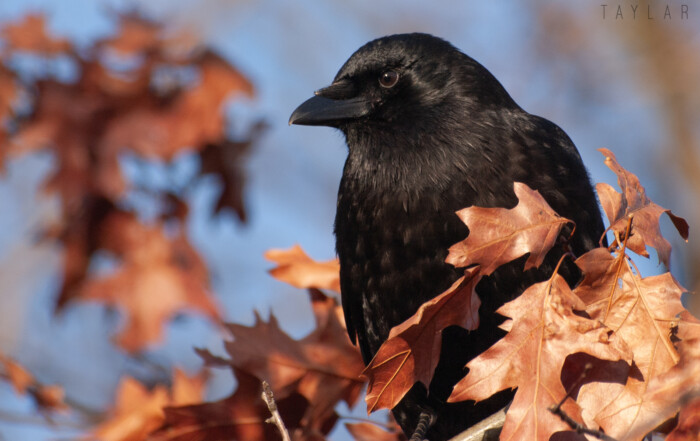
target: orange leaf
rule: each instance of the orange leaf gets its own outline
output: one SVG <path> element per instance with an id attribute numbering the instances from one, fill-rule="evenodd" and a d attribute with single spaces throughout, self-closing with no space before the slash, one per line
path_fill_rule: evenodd
<path id="1" fill-rule="evenodd" d="M 148 441 L 191 441 L 196 440 L 219 441 L 271 441 L 280 439 L 275 426 L 264 422 L 271 414 L 261 398 L 262 389 L 260 380 L 248 374 L 238 371 L 236 374 L 238 386 L 234 394 L 220 401 L 165 408 L 165 423 L 148 437 Z M 300 421 L 309 403 L 301 395 L 296 394 L 285 398 L 275 397 L 277 406 L 288 429 L 292 430 L 299 427 Z"/>
<path id="2" fill-rule="evenodd" d="M 469 330 L 477 329 L 479 323 L 478 312 L 480 301 L 475 291 L 475 287 L 481 279 L 478 266 L 466 270 L 464 275 L 443 293 L 423 304 L 413 316 L 391 330 L 389 337 L 381 346 L 363 373 L 369 380 L 366 398 L 368 413 L 384 408 L 393 408 L 404 396 L 418 380 L 428 387 L 439 359 L 442 337 L 442 330 L 453 325 L 461 326 Z"/>
<path id="3" fill-rule="evenodd" d="M 681 409 L 678 419 L 678 425 L 667 437 L 665 441 L 698 441 L 700 438 L 700 398 L 696 398 Z"/>
<path id="4" fill-rule="evenodd" d="M 68 52 L 72 49 L 70 43 L 64 39 L 57 39 L 49 36 L 46 31 L 45 20 L 43 15 L 36 14 L 26 15 L 23 21 L 13 24 L 6 24 L 0 32 L 0 36 L 12 50 L 26 51 L 49 55 L 54 55 L 64 52 Z"/>
<path id="5" fill-rule="evenodd" d="M 172 241 L 165 235 L 162 226 L 148 227 L 140 223 L 133 215 L 116 212 L 105 221 L 103 234 L 111 240 L 105 244 L 122 258 L 123 264 L 113 275 L 88 280 L 83 286 L 81 298 L 85 300 L 94 300 L 123 308 L 128 321 L 117 337 L 117 342 L 128 351 L 136 351 L 161 340 L 164 325 L 177 314 L 186 310 L 199 311 L 217 322 L 220 318 L 217 307 L 209 292 L 206 271 L 200 257 L 182 236 Z"/>
<path id="6" fill-rule="evenodd" d="M 345 328 L 339 319 L 339 308 L 337 301 L 316 290 L 310 292 L 317 328 L 301 340 L 294 340 L 280 329 L 274 316 L 270 316 L 269 322 L 262 321 L 257 313 L 255 325 L 251 327 L 234 324 L 226 325 L 235 339 L 224 344 L 231 357 L 230 361 L 204 353 L 204 359 L 217 365 L 224 363 L 265 380 L 272 386 L 276 399 L 287 397 L 294 393 L 301 394 L 310 403 L 304 414 L 304 420 L 309 426 L 321 429 L 324 423 L 335 417 L 333 410 L 338 401 L 345 400 L 350 407 L 356 402 L 363 386 L 360 375 L 364 366 L 357 348 L 350 344 Z"/>
<path id="7" fill-rule="evenodd" d="M 646 390 L 655 377 L 671 369 L 680 360 L 671 340 L 671 329 L 677 321 L 676 316 L 684 310 L 680 301 L 683 289 L 669 273 L 651 277 L 642 278 L 631 269 L 624 255 L 614 258 L 603 249 L 589 251 L 576 261 L 584 273 L 584 278 L 574 291 L 586 305 L 585 310 L 592 319 L 600 321 L 614 331 L 614 335 L 624 341 L 632 352 L 635 368 L 631 373 L 624 388 L 612 394 L 609 388 L 607 402 L 599 402 L 595 420 L 609 435 L 618 438 L 626 437 L 631 427 L 654 416 L 659 412 L 658 403 L 647 399 Z"/>
<path id="8" fill-rule="evenodd" d="M 290 284 L 298 288 L 306 288 L 329 289 L 340 293 L 339 264 L 337 259 L 324 262 L 317 262 L 311 259 L 302 249 L 299 245 L 296 245 L 288 250 L 270 250 L 265 253 L 265 258 L 276 263 L 278 266 L 270 270 L 270 274 L 277 279 Z"/>
<path id="9" fill-rule="evenodd" d="M 671 246 L 662 236 L 659 227 L 660 214 L 667 213 L 680 235 L 687 240 L 689 232 L 689 227 L 685 219 L 674 215 L 671 211 L 663 208 L 649 200 L 644 189 L 641 185 L 637 176 L 621 167 L 613 153 L 609 149 L 602 148 L 598 150 L 605 155 L 605 163 L 617 176 L 622 193 L 618 193 L 608 184 L 598 183 L 596 187 L 602 206 L 610 222 L 610 228 L 620 237 L 625 235 L 629 216 L 633 216 L 632 232 L 626 246 L 637 254 L 648 257 L 645 247 L 648 245 L 654 247 L 657 251 L 660 261 L 667 267 L 669 266 Z"/>
<path id="10" fill-rule="evenodd" d="M 489 275 L 498 267 L 530 252 L 524 270 L 539 266 L 543 261 L 547 253 L 553 246 L 563 226 L 571 221 L 556 214 L 538 192 L 521 183 L 516 182 L 513 188 L 520 202 L 513 209 L 470 207 L 457 212 L 458 216 L 470 229 L 469 235 L 465 240 L 450 247 L 446 262 L 458 267 L 464 267 L 480 263 L 483 275 Z"/>
<path id="11" fill-rule="evenodd" d="M 132 14 L 130 15 L 124 15 L 120 17 L 120 25 L 118 33 L 116 36 L 105 41 L 102 44 L 122 55 L 127 56 L 133 56 L 153 50 L 158 47 L 158 38 L 161 31 L 160 26 L 147 20 Z"/>
<path id="12" fill-rule="evenodd" d="M 639 440 L 656 427 L 672 417 L 681 409 L 681 414 L 675 434 L 666 439 L 673 439 L 684 440 L 688 430 L 699 423 L 697 403 L 693 404 L 700 395 L 700 385 L 697 380 L 700 376 L 700 339 L 694 339 L 679 345 L 680 359 L 679 363 L 666 372 L 651 378 L 645 391 L 642 400 L 645 404 L 646 411 L 635 423 L 625 435 L 625 440 Z"/>
<path id="13" fill-rule="evenodd" d="M 142 441 L 151 432 L 160 426 L 164 419 L 163 407 L 167 405 L 169 400 L 167 390 L 162 387 L 156 387 L 153 391 L 149 391 L 136 380 L 127 377 L 122 380 L 118 388 L 114 416 L 97 427 L 90 438 L 102 441 Z"/>
<path id="14" fill-rule="evenodd" d="M 204 372 L 190 377 L 185 372 L 178 368 L 175 368 L 173 376 L 172 396 L 171 405 L 185 405 L 197 403 L 203 400 L 205 393 L 205 387 L 208 376 Z"/>
<path id="15" fill-rule="evenodd" d="M 627 348 L 616 339 L 609 337 L 609 330 L 596 321 L 577 316 L 573 311 L 582 309 L 582 303 L 572 292 L 563 278 L 556 273 L 550 280 L 533 285 L 517 298 L 501 307 L 497 312 L 513 319 L 509 333 L 489 349 L 468 363 L 469 373 L 455 387 L 448 401 L 483 400 L 497 392 L 509 388 L 518 388 L 506 417 L 500 439 L 548 440 L 554 432 L 570 429 L 565 423 L 548 411 L 548 407 L 559 402 L 566 394 L 560 379 L 563 365 L 567 356 L 573 353 L 585 353 L 604 360 L 619 360 L 628 357 Z M 575 402 L 567 400 L 562 407 L 567 414 L 576 420 L 581 421 L 581 410 Z"/>

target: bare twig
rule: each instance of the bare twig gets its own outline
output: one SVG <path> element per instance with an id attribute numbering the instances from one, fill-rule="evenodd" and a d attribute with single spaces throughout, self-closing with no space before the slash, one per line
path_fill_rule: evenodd
<path id="1" fill-rule="evenodd" d="M 548 409 L 556 415 L 563 421 L 572 429 L 578 433 L 589 435 L 604 441 L 617 441 L 616 439 L 609 436 L 599 430 L 595 430 L 587 428 L 586 426 L 576 421 L 572 418 L 558 405 L 556 406 L 552 406 Z"/>
<path id="2" fill-rule="evenodd" d="M 497 441 L 504 423 L 506 415 L 506 408 L 504 408 L 473 426 L 460 434 L 454 437 L 449 441 Z"/>
<path id="3" fill-rule="evenodd" d="M 592 364 L 587 363 L 584 368 L 579 377 L 571 386 L 560 402 L 553 406 L 550 406 L 548 410 L 556 415 L 577 433 L 590 435 L 604 441 L 617 441 L 617 440 L 607 435 L 601 431 L 587 428 L 585 425 L 576 421 L 567 414 L 561 407 L 568 398 L 570 398 L 574 390 L 578 388 L 592 368 Z M 628 225 L 628 232 L 629 230 L 629 223 Z"/>
<path id="4" fill-rule="evenodd" d="M 265 381 L 263 379 L 262 384 L 263 388 L 262 397 L 266 404 L 272 416 L 272 417 L 267 419 L 265 422 L 273 424 L 277 427 L 284 441 L 291 441 L 289 433 L 285 426 L 277 407 L 270 385 Z"/>

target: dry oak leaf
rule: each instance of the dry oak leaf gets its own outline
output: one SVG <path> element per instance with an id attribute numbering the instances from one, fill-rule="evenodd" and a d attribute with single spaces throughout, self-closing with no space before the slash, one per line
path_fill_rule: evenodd
<path id="1" fill-rule="evenodd" d="M 246 222 L 247 217 L 243 201 L 243 190 L 245 182 L 245 171 L 243 165 L 243 160 L 248 154 L 252 146 L 259 138 L 266 128 L 264 122 L 256 122 L 241 141 L 227 141 L 207 144 L 200 152 L 201 165 L 199 174 L 214 174 L 221 180 L 222 188 L 215 206 L 215 213 L 219 213 L 225 208 L 232 208 L 242 222 Z"/>
<path id="2" fill-rule="evenodd" d="M 337 259 L 323 262 L 317 262 L 310 258 L 302 249 L 299 245 L 297 245 L 287 250 L 282 250 L 276 249 L 270 250 L 265 253 L 265 258 L 277 264 L 278 266 L 269 271 L 272 276 L 295 287 L 300 288 L 330 289 L 336 292 L 340 292 L 340 278 L 339 273 L 340 267 Z"/>
<path id="3" fill-rule="evenodd" d="M 610 185 L 603 183 L 597 183 L 596 188 L 602 206 L 610 222 L 610 228 L 622 239 L 627 229 L 628 217 L 633 216 L 631 236 L 627 240 L 627 247 L 636 253 L 646 257 L 649 256 L 645 248 L 648 245 L 656 249 L 660 261 L 669 268 L 670 260 L 671 245 L 661 234 L 659 223 L 661 214 L 667 213 L 680 235 L 687 240 L 689 232 L 689 227 L 685 219 L 674 215 L 670 210 L 665 209 L 654 203 L 647 196 L 645 190 L 641 185 L 637 176 L 621 167 L 613 153 L 609 149 L 602 148 L 598 150 L 605 155 L 605 163 L 617 176 L 622 193 L 618 193 Z"/>
<path id="4" fill-rule="evenodd" d="M 198 255 L 183 236 L 171 240 L 166 236 L 161 225 L 151 226 L 142 225 L 132 214 L 117 212 L 105 221 L 103 236 L 109 239 L 106 248 L 113 251 L 122 259 L 122 263 L 115 273 L 107 276 L 90 279 L 83 285 L 80 297 L 84 300 L 94 300 L 123 309 L 126 316 L 126 324 L 116 338 L 119 345 L 126 350 L 131 352 L 140 350 L 161 340 L 165 324 L 177 314 L 186 311 L 197 311 L 216 321 L 221 320 L 217 306 L 209 291 L 205 267 Z"/>
<path id="5" fill-rule="evenodd" d="M 690 423 L 688 427 L 693 427 L 692 419 L 696 419 L 694 424 L 700 424 L 700 413 L 693 416 L 693 412 L 698 412 L 697 402 L 700 397 L 700 348 L 700 339 L 694 339 L 678 343 L 680 359 L 679 363 L 666 372 L 651 379 L 644 394 L 643 400 L 651 409 L 645 413 L 644 418 L 639 419 L 623 439 L 626 441 L 639 440 L 665 421 L 671 418 L 680 410 L 683 417 L 685 411 L 686 423 Z M 685 432 L 683 418 L 679 418 L 677 437 Z M 695 426 L 697 431 L 700 426 Z M 700 435 L 699 431 L 695 434 Z"/>
<path id="6" fill-rule="evenodd" d="M 554 432 L 571 430 L 562 420 L 548 411 L 549 407 L 559 402 L 567 393 L 560 380 L 563 365 L 567 356 L 574 353 L 586 353 L 600 359 L 615 361 L 629 357 L 626 347 L 613 337 L 609 337 L 609 330 L 598 322 L 574 314 L 574 310 L 582 310 L 584 305 L 572 292 L 564 279 L 555 273 L 550 280 L 533 285 L 517 298 L 498 309 L 498 313 L 512 319 L 512 324 L 506 322 L 504 328 L 510 330 L 506 336 L 486 351 L 468 363 L 469 373 L 455 387 L 448 401 L 483 400 L 497 392 L 509 388 L 518 388 L 509 410 L 500 436 L 501 440 L 548 440 Z M 561 408 L 575 420 L 581 421 L 581 409 L 573 400 L 567 400 Z"/>
<path id="7" fill-rule="evenodd" d="M 206 371 L 200 372 L 189 377 L 185 371 L 175 367 L 173 374 L 173 383 L 171 393 L 170 405 L 176 405 L 178 406 L 198 403 L 203 400 L 206 390 L 206 385 L 208 378 Z"/>
<path id="8" fill-rule="evenodd" d="M 316 328 L 302 340 L 294 340 L 278 327 L 277 319 L 271 314 L 269 322 L 264 322 L 256 312 L 256 323 L 252 328 L 236 324 L 226 324 L 235 339 L 224 344 L 232 360 L 214 356 L 204 350 L 197 350 L 208 365 L 221 366 L 225 364 L 269 382 L 277 400 L 298 393 L 310 402 L 303 416 L 304 427 L 322 431 L 328 421 L 335 419 L 334 409 L 339 400 L 345 400 L 350 407 L 356 402 L 364 384 L 359 377 L 364 365 L 357 348 L 350 344 L 345 327 L 340 320 L 341 312 L 336 300 L 317 290 L 311 290 L 312 305 L 316 320 Z"/>
<path id="9" fill-rule="evenodd" d="M 170 160 L 184 150 L 202 150 L 206 144 L 220 142 L 226 138 L 226 118 L 224 107 L 228 99 L 238 95 L 252 96 L 254 92 L 251 83 L 229 63 L 213 52 L 208 51 L 190 62 L 199 74 L 199 80 L 188 88 L 180 89 L 168 102 L 166 106 L 158 102 L 148 102 L 120 114 L 111 121 L 101 141 L 100 149 L 110 152 L 118 152 L 124 148 L 128 148 L 145 157 Z"/>
<path id="10" fill-rule="evenodd" d="M 257 316 L 255 326 L 251 328 L 233 324 L 227 325 L 235 340 L 226 343 L 226 349 L 232 357 L 232 365 L 269 381 L 276 397 L 284 397 L 295 391 L 307 399 L 310 405 L 304 418 L 309 424 L 327 420 L 339 400 L 345 400 L 350 407 L 356 402 L 364 384 L 360 377 L 364 364 L 358 351 L 347 339 L 347 332 L 338 318 L 338 307 L 336 299 L 325 296 L 319 291 L 311 291 L 313 309 L 316 317 L 316 329 L 299 341 L 293 340 L 280 329 L 272 314 L 269 323 L 262 322 Z"/>
<path id="11" fill-rule="evenodd" d="M 34 52 L 47 55 L 54 55 L 71 51 L 71 45 L 67 40 L 54 38 L 48 35 L 46 31 L 45 20 L 44 16 L 39 14 L 31 14 L 24 17 L 24 20 L 14 24 L 5 24 L 0 31 L 0 38 L 4 40 L 10 50 Z"/>
<path id="12" fill-rule="evenodd" d="M 260 380 L 253 376 L 237 370 L 236 375 L 238 385 L 234 394 L 220 401 L 165 408 L 165 423 L 148 437 L 148 441 L 227 441 L 231 440 L 242 441 L 278 441 L 280 437 L 275 426 L 264 421 L 271 415 L 261 396 L 262 387 Z M 297 393 L 285 398 L 276 399 L 277 406 L 288 429 L 292 430 L 298 427 L 300 420 L 309 403 Z"/>
<path id="13" fill-rule="evenodd" d="M 163 408 L 169 404 L 168 390 L 162 386 L 158 386 L 151 391 L 133 378 L 126 377 L 121 381 L 117 391 L 116 405 L 112 417 L 98 426 L 86 439 L 97 439 L 101 441 L 143 441 L 147 435 L 162 424 L 164 417 Z"/>
<path id="14" fill-rule="evenodd" d="M 532 190 L 526 184 L 515 182 L 514 191 L 519 200 L 518 205 L 512 209 L 498 208 L 468 207 L 457 212 L 461 220 L 469 227 L 470 233 L 466 239 L 450 247 L 446 262 L 458 267 L 464 267 L 480 263 L 483 275 L 489 275 L 498 267 L 530 252 L 524 270 L 539 266 L 543 261 L 547 253 L 555 243 L 563 226 L 571 221 L 556 214 L 547 203 L 538 191 Z"/>
<path id="15" fill-rule="evenodd" d="M 189 376 L 181 370 L 176 368 L 173 374 L 172 391 L 170 395 L 164 386 L 156 386 L 153 390 L 149 390 L 135 379 L 128 377 L 122 379 L 117 389 L 116 404 L 111 417 L 98 426 L 87 438 L 103 441 L 142 441 L 146 439 L 147 435 L 156 429 L 163 423 L 165 416 L 163 408 L 169 405 L 181 405 L 200 402 L 204 397 L 206 375 L 202 373 Z"/>
<path id="16" fill-rule="evenodd" d="M 384 408 L 394 408 L 416 382 L 420 381 L 427 387 L 430 383 L 439 359 L 442 337 L 442 330 L 453 325 L 461 326 L 469 330 L 477 329 L 479 323 L 478 310 L 481 302 L 474 289 L 482 277 L 478 266 L 466 269 L 465 274 L 443 293 L 423 304 L 413 316 L 391 330 L 388 338 L 379 349 L 362 374 L 369 380 L 366 398 L 368 413 Z"/>
<path id="17" fill-rule="evenodd" d="M 5 118 L 9 118 L 12 114 L 12 108 L 15 101 L 18 97 L 18 84 L 15 78 L 15 74 L 0 63 L 0 126 L 2 128 Z"/>
<path id="18" fill-rule="evenodd" d="M 120 16 L 119 30 L 117 35 L 102 42 L 100 44 L 124 56 L 136 56 L 140 54 L 152 51 L 158 49 L 158 41 L 161 31 L 161 27 L 157 24 L 133 14 L 128 14 Z"/>
<path id="19" fill-rule="evenodd" d="M 700 398 L 696 398 L 681 409 L 678 419 L 678 424 L 670 434 L 666 437 L 665 441 L 696 441 L 700 440 Z"/>
<path id="20" fill-rule="evenodd" d="M 632 352 L 635 369 L 631 371 L 624 388 L 616 393 L 608 393 L 607 404 L 600 401 L 595 420 L 610 436 L 620 439 L 628 435 L 633 426 L 653 417 L 660 411 L 658 403 L 646 398 L 647 389 L 655 377 L 668 371 L 678 362 L 679 358 L 671 340 L 672 329 L 678 322 L 677 317 L 684 309 L 680 300 L 684 290 L 669 273 L 643 278 L 633 272 L 624 254 L 614 257 L 602 248 L 588 252 L 575 261 L 584 273 L 584 278 L 574 291 L 586 306 L 585 311 L 594 320 L 598 320 L 613 331 L 615 336 L 623 340 Z"/>

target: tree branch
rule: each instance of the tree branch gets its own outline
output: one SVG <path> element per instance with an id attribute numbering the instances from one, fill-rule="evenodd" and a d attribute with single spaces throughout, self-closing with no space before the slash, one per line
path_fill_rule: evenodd
<path id="1" fill-rule="evenodd" d="M 263 379 L 262 384 L 263 388 L 262 397 L 266 404 L 272 416 L 272 417 L 267 419 L 266 422 L 273 424 L 277 427 L 284 441 L 291 441 L 289 433 L 285 426 L 277 407 L 270 385 Z"/>
<path id="2" fill-rule="evenodd" d="M 506 411 L 507 407 L 506 407 L 454 437 L 449 441 L 498 441 L 501 430 L 505 421 Z"/>

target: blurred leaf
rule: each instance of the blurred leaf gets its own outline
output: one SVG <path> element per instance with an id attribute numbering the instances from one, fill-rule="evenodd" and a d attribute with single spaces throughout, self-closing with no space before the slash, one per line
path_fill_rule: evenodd
<path id="1" fill-rule="evenodd" d="M 54 38 L 47 34 L 44 15 L 39 14 L 26 15 L 23 21 L 13 24 L 5 24 L 0 31 L 0 37 L 9 45 L 10 49 L 15 50 L 33 52 L 46 55 L 54 55 L 61 53 L 72 51 L 72 46 L 67 40 Z"/>
<path id="2" fill-rule="evenodd" d="M 296 245 L 288 250 L 280 250 L 276 249 L 270 250 L 265 253 L 265 258 L 276 263 L 278 266 L 270 270 L 270 274 L 277 279 L 290 284 L 298 288 L 330 289 L 336 292 L 340 292 L 340 287 L 339 264 L 337 259 L 324 262 L 317 262 L 310 258 L 302 249 L 299 245 Z"/>
<path id="3" fill-rule="evenodd" d="M 171 240 L 165 235 L 161 226 L 148 227 L 139 222 L 132 214 L 114 213 L 105 221 L 103 233 L 109 240 L 103 245 L 120 257 L 123 262 L 114 274 L 91 279 L 84 283 L 80 298 L 84 300 L 95 300 L 122 308 L 127 318 L 127 323 L 116 339 L 120 346 L 131 352 L 140 350 L 161 340 L 164 325 L 178 313 L 186 311 L 197 311 L 216 321 L 220 319 L 218 309 L 209 291 L 206 268 L 200 257 L 183 236 Z"/>

